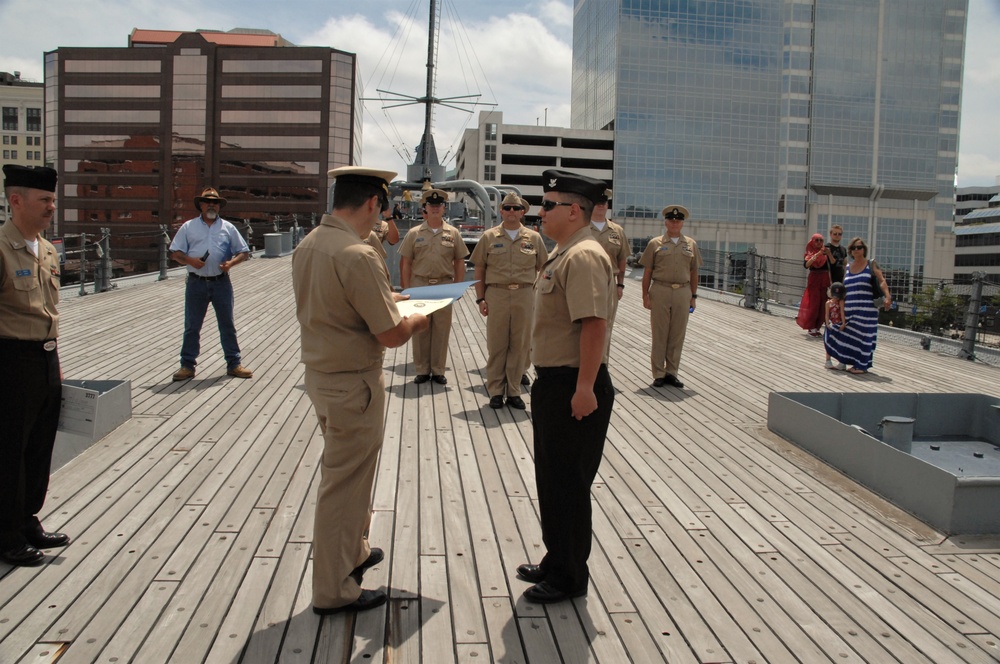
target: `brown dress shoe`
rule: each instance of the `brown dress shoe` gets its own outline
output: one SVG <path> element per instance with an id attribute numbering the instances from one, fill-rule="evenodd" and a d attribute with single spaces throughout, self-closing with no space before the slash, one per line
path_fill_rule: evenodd
<path id="1" fill-rule="evenodd" d="M 236 366 L 227 370 L 227 375 L 244 379 L 249 379 L 253 377 L 253 372 L 240 365 Z"/>
<path id="2" fill-rule="evenodd" d="M 185 367 L 182 366 L 173 376 L 173 381 L 181 381 L 190 379 L 195 376 L 195 370 L 191 368 Z"/>

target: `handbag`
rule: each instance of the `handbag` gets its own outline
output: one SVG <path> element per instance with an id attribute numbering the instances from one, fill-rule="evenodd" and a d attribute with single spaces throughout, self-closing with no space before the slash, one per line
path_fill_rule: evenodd
<path id="1" fill-rule="evenodd" d="M 870 283 L 872 290 L 873 299 L 880 300 L 884 298 L 884 296 L 881 291 L 880 282 L 874 270 L 874 261 L 869 259 L 868 264 L 870 272 Z"/>

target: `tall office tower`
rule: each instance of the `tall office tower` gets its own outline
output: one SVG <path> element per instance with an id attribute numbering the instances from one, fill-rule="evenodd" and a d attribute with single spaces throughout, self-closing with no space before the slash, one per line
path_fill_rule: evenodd
<path id="1" fill-rule="evenodd" d="M 807 234 L 839 222 L 846 234 L 866 237 L 882 264 L 916 275 L 949 276 L 954 248 L 951 232 L 967 0 L 585 0 L 576 0 L 573 41 L 572 127 L 616 130 L 614 214 L 638 236 L 662 233 L 659 211 L 668 202 L 689 206 L 699 237 L 708 247 L 737 249 L 752 244 L 763 250 L 800 258 Z"/>
<path id="2" fill-rule="evenodd" d="M 192 199 L 206 186 L 215 186 L 228 201 L 222 215 L 229 219 L 265 222 L 298 214 L 306 220 L 326 211 L 329 169 L 359 162 L 361 149 L 360 87 L 356 78 L 356 55 L 325 47 L 299 47 L 266 30 L 176 32 L 135 29 L 126 48 L 63 47 L 45 54 L 45 102 L 46 160 L 60 171 L 60 201 L 56 221 L 58 233 L 96 232 L 109 227 L 120 250 L 123 236 L 158 229 L 161 223 L 173 228 L 197 214 Z M 156 260 L 155 243 L 148 240 L 131 243 L 125 257 Z"/>

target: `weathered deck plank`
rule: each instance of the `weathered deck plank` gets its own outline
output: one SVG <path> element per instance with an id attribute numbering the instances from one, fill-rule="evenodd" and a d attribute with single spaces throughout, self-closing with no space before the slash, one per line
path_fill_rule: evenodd
<path id="1" fill-rule="evenodd" d="M 999 369 L 880 343 L 873 375 L 861 378 L 824 370 L 822 346 L 785 319 L 702 298 L 690 324 L 682 368 L 685 390 L 650 388 L 648 318 L 634 287 L 621 299 L 612 346 L 612 374 L 618 393 L 604 460 L 593 493 L 595 539 L 589 596 L 546 608 L 524 602 L 514 566 L 541 558 L 529 411 L 489 409 L 485 385 L 485 322 L 467 296 L 455 306 L 447 386 L 413 385 L 409 346 L 386 351 L 386 436 L 376 476 L 371 540 L 388 558 L 366 574 L 366 586 L 391 588 L 387 607 L 356 616 L 317 617 L 310 611 L 312 519 L 322 440 L 303 386 L 288 259 L 253 260 L 234 271 L 237 321 L 245 362 L 256 374 L 250 382 L 228 378 L 213 325 L 206 325 L 197 378 L 173 384 L 183 323 L 183 277 L 81 298 L 64 297 L 60 351 L 67 378 L 132 380 L 133 419 L 53 475 L 45 524 L 72 534 L 75 542 L 37 570 L 0 567 L 0 662 L 338 662 L 457 661 L 598 662 L 1000 662 L 1000 537 L 945 537 L 765 429 L 767 397 L 770 391 L 933 391 L 998 393 Z"/>

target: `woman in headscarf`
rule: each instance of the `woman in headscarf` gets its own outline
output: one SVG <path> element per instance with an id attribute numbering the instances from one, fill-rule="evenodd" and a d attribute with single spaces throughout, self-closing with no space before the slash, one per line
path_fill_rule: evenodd
<path id="1" fill-rule="evenodd" d="M 806 288 L 801 301 L 796 321 L 800 328 L 807 330 L 810 335 L 816 337 L 821 336 L 820 329 L 824 325 L 825 315 L 824 307 L 827 297 L 827 290 L 831 283 L 827 262 L 828 256 L 822 233 L 815 233 L 806 247 L 804 258 L 804 266 L 809 272 Z"/>

